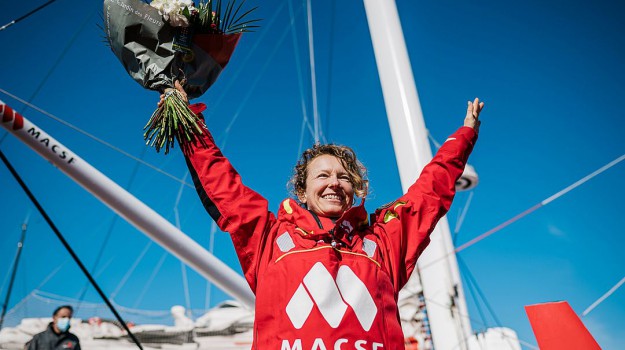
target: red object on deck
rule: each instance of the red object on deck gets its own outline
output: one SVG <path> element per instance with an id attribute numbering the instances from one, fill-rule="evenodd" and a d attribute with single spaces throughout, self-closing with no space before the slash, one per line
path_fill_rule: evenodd
<path id="1" fill-rule="evenodd" d="M 598 344 L 577 315 L 566 301 L 561 301 L 525 306 L 525 308 L 539 347 L 542 350 L 602 350 Z"/>
<path id="2" fill-rule="evenodd" d="M 413 337 L 408 337 L 404 339 L 405 346 L 405 350 L 419 350 L 418 343 L 418 341 Z"/>

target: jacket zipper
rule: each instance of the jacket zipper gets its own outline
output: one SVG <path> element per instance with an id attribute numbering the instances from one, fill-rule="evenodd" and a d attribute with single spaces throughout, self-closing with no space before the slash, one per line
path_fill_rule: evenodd
<path id="1" fill-rule="evenodd" d="M 332 247 L 332 248 L 337 249 L 338 245 L 336 238 L 334 234 L 334 228 L 328 231 L 332 239 L 330 243 Z M 317 223 L 320 229 L 324 229 L 322 224 L 317 214 L 312 211 L 308 209 L 307 209 L 311 214 Z"/>

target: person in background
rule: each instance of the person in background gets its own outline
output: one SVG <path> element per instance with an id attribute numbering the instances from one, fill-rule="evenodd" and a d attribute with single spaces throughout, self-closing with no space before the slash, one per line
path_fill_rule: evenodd
<path id="1" fill-rule="evenodd" d="M 54 309 L 52 322 L 47 326 L 46 330 L 35 335 L 32 340 L 27 343 L 25 347 L 26 350 L 59 350 L 63 349 L 80 350 L 79 340 L 77 336 L 69 332 L 70 323 L 73 313 L 73 308 L 67 304 Z"/>

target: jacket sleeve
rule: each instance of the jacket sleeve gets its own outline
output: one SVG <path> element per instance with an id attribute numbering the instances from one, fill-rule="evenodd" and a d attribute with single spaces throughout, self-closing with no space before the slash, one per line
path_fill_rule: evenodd
<path id="1" fill-rule="evenodd" d="M 75 338 L 76 344 L 74 350 L 81 350 L 81 348 L 80 344 L 79 339 L 78 337 L 74 335 L 73 339 L 74 338 Z"/>
<path id="2" fill-rule="evenodd" d="M 27 350 L 37 350 L 39 347 L 39 342 L 40 334 L 36 334 L 33 338 L 24 345 L 24 349 Z"/>
<path id="3" fill-rule="evenodd" d="M 477 134 L 471 127 L 461 127 L 445 141 L 429 164 L 424 167 L 419 177 L 403 196 L 383 209 L 376 212 L 376 229 L 381 230 L 380 239 L 387 252 L 386 263 L 394 283 L 397 292 L 403 287 L 414 270 L 417 259 L 421 254 L 430 241 L 429 237 L 439 220 L 446 214 L 450 207 L 455 194 L 455 184 L 461 175 L 470 154 L 477 139 Z"/>
<path id="4" fill-rule="evenodd" d="M 233 242 L 246 279 L 255 293 L 256 285 L 256 270 L 262 245 L 271 226 L 275 219 L 274 215 L 268 211 L 268 201 L 260 195 L 243 184 L 240 176 L 215 144 L 214 140 L 208 130 L 204 128 L 203 140 L 205 145 L 196 144 L 183 149 L 184 155 L 202 204 L 221 230 L 229 233 Z M 198 114 L 203 110 L 203 105 L 191 105 L 192 110 Z"/>

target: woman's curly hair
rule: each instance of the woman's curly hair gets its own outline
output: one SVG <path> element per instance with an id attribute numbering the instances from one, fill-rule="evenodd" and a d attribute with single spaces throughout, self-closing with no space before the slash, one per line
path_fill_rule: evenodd
<path id="1" fill-rule="evenodd" d="M 297 198 L 305 193 L 306 188 L 307 172 L 308 166 L 312 160 L 321 155 L 330 155 L 336 157 L 347 172 L 356 196 L 362 198 L 366 197 L 368 190 L 367 172 L 365 167 L 357 158 L 355 153 L 350 147 L 332 144 L 316 144 L 303 152 L 294 169 L 294 172 L 289 182 L 289 186 L 294 197 Z"/>

